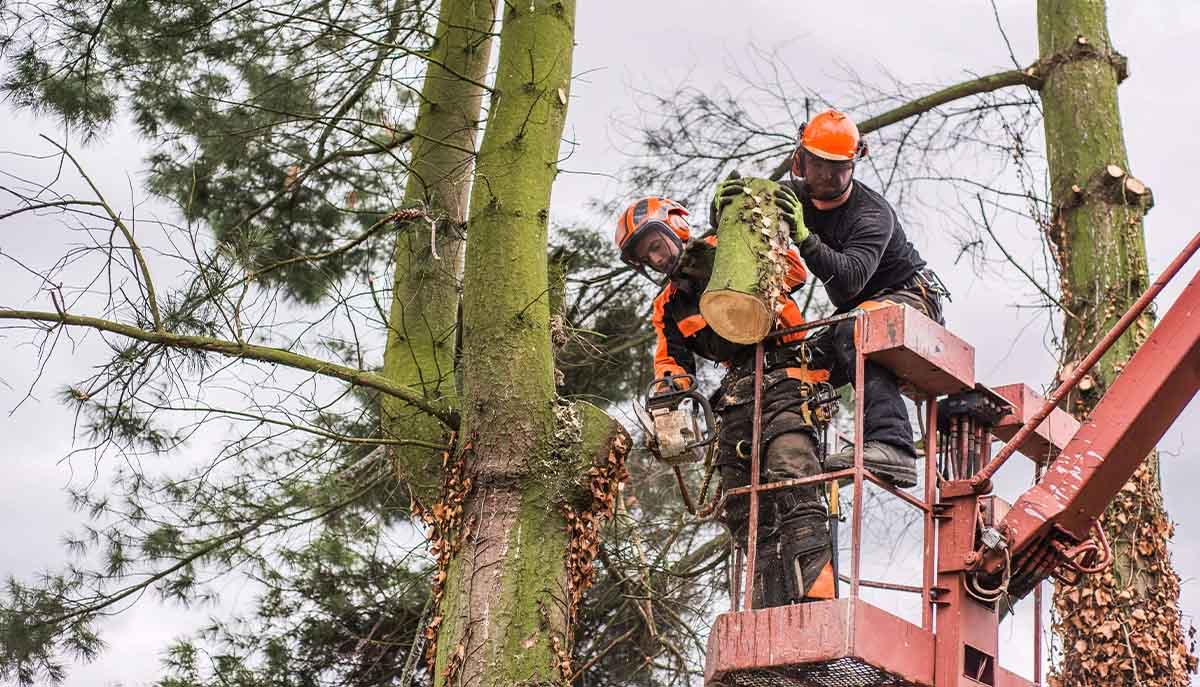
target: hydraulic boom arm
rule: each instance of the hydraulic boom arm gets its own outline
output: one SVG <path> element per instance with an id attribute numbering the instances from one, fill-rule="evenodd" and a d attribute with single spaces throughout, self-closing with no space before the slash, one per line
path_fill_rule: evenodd
<path id="1" fill-rule="evenodd" d="M 1200 273 L 1192 279 L 1180 296 L 1128 363 L 1040 481 L 1020 497 L 995 529 L 1003 538 L 993 538 L 979 548 L 976 570 L 990 578 L 1009 577 L 1008 591 L 1015 598 L 1021 597 L 1051 574 L 1070 580 L 1077 573 L 1096 572 L 1107 564 L 1110 554 L 1098 521 L 1109 504 L 1200 388 Z"/>

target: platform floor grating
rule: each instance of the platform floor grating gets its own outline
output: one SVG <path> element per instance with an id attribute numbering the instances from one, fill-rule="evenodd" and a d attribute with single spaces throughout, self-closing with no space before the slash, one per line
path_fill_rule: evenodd
<path id="1" fill-rule="evenodd" d="M 908 681 L 853 657 L 845 657 L 826 662 L 779 667 L 768 670 L 746 670 L 727 673 L 721 681 L 713 684 L 728 687 L 923 687 L 917 683 Z"/>

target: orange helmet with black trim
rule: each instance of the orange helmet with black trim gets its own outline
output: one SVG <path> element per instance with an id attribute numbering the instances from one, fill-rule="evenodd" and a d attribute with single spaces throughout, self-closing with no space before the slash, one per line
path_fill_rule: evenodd
<path id="1" fill-rule="evenodd" d="M 673 273 L 682 254 L 683 245 L 690 237 L 690 228 L 687 209 L 679 203 L 668 198 L 657 196 L 652 196 L 637 200 L 625 209 L 618 218 L 614 240 L 620 252 L 622 261 L 649 277 L 645 270 L 646 264 L 636 256 L 635 251 L 642 240 L 656 233 L 660 234 L 676 245 L 675 260 L 662 273 L 668 277 Z"/>

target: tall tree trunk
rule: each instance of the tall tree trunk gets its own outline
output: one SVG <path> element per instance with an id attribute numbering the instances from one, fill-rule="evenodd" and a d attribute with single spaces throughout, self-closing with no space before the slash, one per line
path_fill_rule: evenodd
<path id="1" fill-rule="evenodd" d="M 490 59 L 496 0 L 442 0 L 436 36 L 422 89 L 403 206 L 425 208 L 430 218 L 411 221 L 400 228 L 394 254 L 394 279 L 383 373 L 388 379 L 408 386 L 436 405 L 448 409 L 456 399 L 454 350 L 461 275 L 465 243 L 463 231 L 484 89 L 481 85 Z M 445 430 L 437 419 L 395 399 L 385 397 L 382 408 L 384 433 L 399 438 L 436 442 Z M 441 484 L 429 449 L 399 447 L 397 451 L 403 479 L 420 497 L 430 498 Z"/>
<path id="2" fill-rule="evenodd" d="M 1063 367 L 1077 363 L 1147 287 L 1148 273 L 1142 222 L 1150 203 L 1150 192 L 1129 174 L 1117 99 L 1117 84 L 1124 76 L 1124 59 L 1111 48 L 1103 0 L 1039 0 L 1038 10 L 1041 92 L 1054 214 L 1048 229 L 1061 279 L 1062 302 L 1070 312 L 1064 319 Z M 1166 547 L 1172 531 L 1163 506 L 1157 456 L 1152 454 L 1108 509 L 1103 524 L 1114 549 L 1115 564 L 1103 574 L 1087 576 L 1078 588 L 1060 586 L 1055 590 L 1056 631 L 1065 653 L 1051 680 L 1058 685 L 1127 685 L 1183 687 L 1196 664 L 1185 642 L 1178 605 L 1179 583 Z M 1111 349 L 1068 402 L 1079 417 L 1086 415 L 1152 327 L 1154 318 L 1147 314 Z"/>
<path id="3" fill-rule="evenodd" d="M 570 623 L 581 590 L 588 582 L 599 518 L 611 506 L 621 474 L 623 438 L 620 428 L 594 407 L 562 405 L 556 399 L 550 334 L 547 241 L 551 185 L 554 180 L 570 85 L 575 13 L 573 0 L 534 0 L 505 4 L 497 74 L 471 200 L 463 300 L 463 422 L 458 454 L 451 459 L 446 496 L 435 517 L 435 550 L 439 557 L 438 612 L 430 623 L 436 635 L 434 685 L 543 685 L 563 683 L 569 677 Z"/>

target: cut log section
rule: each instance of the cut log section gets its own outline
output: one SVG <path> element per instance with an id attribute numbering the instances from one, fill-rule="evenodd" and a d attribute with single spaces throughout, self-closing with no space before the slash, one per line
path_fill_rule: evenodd
<path id="1" fill-rule="evenodd" d="M 788 267 L 786 254 L 790 246 L 787 225 L 781 222 L 773 195 L 780 185 L 767 179 L 749 178 L 745 180 L 746 192 L 734 198 L 721 214 L 717 232 L 717 244 L 710 281 L 700 300 L 700 311 L 708 325 L 720 336 L 734 343 L 751 344 L 759 342 L 772 330 L 786 290 L 784 280 Z"/>

